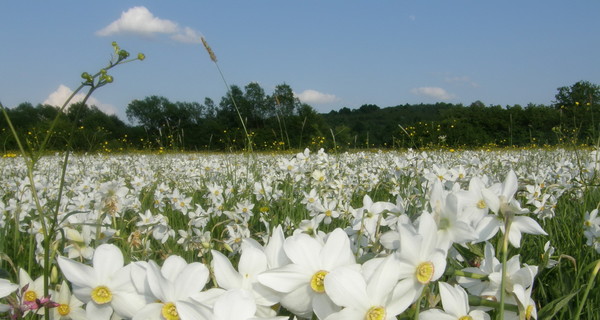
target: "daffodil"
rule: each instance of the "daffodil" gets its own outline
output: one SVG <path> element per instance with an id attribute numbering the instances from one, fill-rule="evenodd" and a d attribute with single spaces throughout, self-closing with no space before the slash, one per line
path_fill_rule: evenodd
<path id="1" fill-rule="evenodd" d="M 514 293 L 515 284 L 525 289 L 531 287 L 538 270 L 537 266 L 524 265 L 522 268 L 519 255 L 515 255 L 506 262 L 506 283 L 505 288 L 508 293 Z M 498 300 L 500 297 L 500 291 L 502 279 L 502 266 L 500 263 L 494 271 L 489 275 L 490 285 L 487 289 L 482 292 L 483 295 L 490 296 L 495 296 Z"/>
<path id="2" fill-rule="evenodd" d="M 452 286 L 444 282 L 439 282 L 439 288 L 443 310 L 437 309 L 431 309 L 424 311 L 419 314 L 419 319 L 424 320 L 463 320 L 467 319 L 472 320 L 489 320 L 490 316 L 486 313 L 480 310 L 470 310 L 467 294 L 463 288 L 457 285 Z"/>
<path id="3" fill-rule="evenodd" d="M 120 249 L 111 244 L 102 244 L 95 250 L 91 266 L 80 263 L 61 256 L 57 260 L 63 274 L 72 285 L 74 295 L 86 304 L 86 319 L 109 319 L 114 312 L 117 316 L 130 318 L 145 305 L 145 298 L 137 292 L 130 277 L 130 265 L 124 266 L 124 259 Z"/>
<path id="4" fill-rule="evenodd" d="M 267 271 L 257 276 L 258 281 L 264 285 L 283 294 L 281 305 L 302 318 L 309 318 L 313 312 L 321 319 L 334 312 L 339 310 L 338 306 L 334 304 L 325 292 L 325 280 L 330 272 L 341 266 L 354 266 L 358 268 L 351 250 L 350 242 L 346 233 L 341 229 L 335 229 L 328 236 L 324 243 L 303 233 L 298 233 L 291 237 L 286 239 L 284 245 L 284 251 L 292 263 L 278 268 Z"/>
<path id="5" fill-rule="evenodd" d="M 344 308 L 339 311 L 328 316 L 325 320 L 391 320 L 408 308 L 414 297 L 405 295 L 405 288 L 396 286 L 399 275 L 398 261 L 391 255 L 387 258 L 377 259 L 373 265 L 373 269 L 369 272 L 363 268 L 363 273 L 356 268 L 342 267 L 331 272 L 325 279 L 325 286 L 327 293 L 335 303 Z"/>
<path id="6" fill-rule="evenodd" d="M 268 315 L 273 311 L 270 307 L 279 302 L 279 294 L 275 291 L 265 286 L 257 281 L 257 275 L 267 270 L 268 266 L 266 254 L 249 241 L 242 242 L 242 253 L 238 265 L 238 272 L 234 269 L 229 259 L 218 251 L 212 250 L 212 267 L 217 284 L 222 288 L 226 290 L 230 290 L 237 289 L 247 291 L 253 299 L 253 303 L 257 304 L 260 308 L 261 314 Z"/>
<path id="7" fill-rule="evenodd" d="M 52 300 L 59 305 L 51 309 L 50 318 L 52 320 L 66 320 L 70 319 L 77 320 L 86 320 L 86 311 L 82 308 L 83 304 L 79 299 L 72 295 L 68 285 L 65 281 L 63 281 L 58 292 L 55 292 L 52 296 Z"/>
<path id="8" fill-rule="evenodd" d="M 518 179 L 514 171 L 510 170 L 502 184 L 497 184 L 488 189 L 483 189 L 482 194 L 486 204 L 489 206 L 490 210 L 496 214 L 499 220 L 512 219 L 508 233 L 509 242 L 515 247 L 520 247 L 521 234 L 524 233 L 538 235 L 548 235 L 537 222 L 531 218 L 519 214 L 527 213 L 528 209 L 523 209 L 518 201 L 514 197 L 518 188 Z M 491 227 L 495 230 L 499 229 L 506 232 L 504 223 L 498 223 Z"/>
<path id="9" fill-rule="evenodd" d="M 256 307 L 251 293 L 245 290 L 235 289 L 226 292 L 215 301 L 213 308 L 212 313 L 208 315 L 208 319 L 213 320 L 256 320 L 260 319 L 281 320 L 285 320 L 289 318 L 288 316 L 282 317 L 261 317 L 259 318 L 255 317 Z"/>
<path id="10" fill-rule="evenodd" d="M 148 304 L 136 313 L 133 319 L 177 320 L 186 318 L 181 314 L 180 307 L 182 301 L 191 302 L 191 298 L 201 292 L 208 281 L 209 275 L 208 269 L 204 264 L 196 262 L 188 264 L 183 258 L 174 255 L 168 257 L 164 262 L 162 268 L 153 261 L 146 263 L 136 263 L 132 268 L 132 277 L 136 278 L 136 286 L 147 288 L 145 291 L 150 295 L 153 302 Z M 140 284 L 138 276 L 145 274 L 144 283 Z M 196 305 L 197 309 L 202 307 Z"/>
<path id="11" fill-rule="evenodd" d="M 438 247 L 439 243 L 437 239 L 437 226 L 432 216 L 425 211 L 420 217 L 417 233 L 416 235 L 409 233 L 401 233 L 400 250 L 396 251 L 395 256 L 399 263 L 400 281 L 397 285 L 406 289 L 404 294 L 413 298 L 412 303 L 421 293 L 424 287 L 430 283 L 439 279 L 444 272 L 446 267 L 446 249 Z"/>
<path id="12" fill-rule="evenodd" d="M 430 200 L 430 204 L 432 211 L 432 216 L 436 223 L 438 230 L 438 247 L 447 250 L 455 243 L 463 244 L 478 239 L 477 235 L 474 229 L 470 226 L 468 221 L 462 217 L 462 208 L 459 207 L 459 199 L 453 192 L 446 195 L 441 182 L 439 180 L 435 180 L 431 193 Z"/>
<path id="13" fill-rule="evenodd" d="M 24 315 L 31 311 L 38 314 L 44 314 L 46 305 L 53 306 L 53 304 L 49 296 L 44 296 L 44 280 L 41 276 L 33 280 L 25 270 L 21 268 L 19 271 L 19 286 L 20 306 L 17 307 L 22 311 Z M 52 291 L 50 291 L 51 295 Z"/>
<path id="14" fill-rule="evenodd" d="M 9 295 L 16 290 L 20 287 L 16 284 L 12 283 L 9 281 L 5 279 L 0 278 L 0 298 L 3 298 Z M 10 305 L 0 304 L 0 312 L 5 312 L 9 310 L 10 310 Z"/>
<path id="15" fill-rule="evenodd" d="M 497 270 L 501 270 L 501 265 L 499 261 L 495 256 L 495 251 L 493 246 L 487 241 L 484 248 L 484 258 L 477 267 L 469 267 L 461 270 L 465 272 L 480 275 L 484 278 L 497 271 Z M 482 294 L 484 291 L 489 292 L 488 288 L 491 284 L 487 278 L 484 280 L 467 277 L 458 277 L 457 279 L 460 285 L 468 290 L 470 294 L 478 296 Z"/>

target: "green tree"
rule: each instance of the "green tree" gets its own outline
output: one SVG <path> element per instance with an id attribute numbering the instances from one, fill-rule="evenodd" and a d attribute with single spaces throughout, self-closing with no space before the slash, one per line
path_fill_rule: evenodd
<path id="1" fill-rule="evenodd" d="M 561 111 L 561 119 L 560 124 L 561 132 L 569 139 L 573 142 L 580 142 L 595 143 L 599 137 L 599 132 L 600 128 L 596 122 L 599 115 L 597 114 L 600 102 L 600 86 L 586 81 L 580 81 L 570 86 L 565 86 L 558 88 L 554 103 L 555 107 Z"/>

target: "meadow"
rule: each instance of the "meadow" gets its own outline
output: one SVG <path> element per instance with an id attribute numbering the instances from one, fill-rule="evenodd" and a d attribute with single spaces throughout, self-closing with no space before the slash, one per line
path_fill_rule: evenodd
<path id="1" fill-rule="evenodd" d="M 370 151 L 338 153 L 307 149 L 297 153 L 205 153 L 49 155 L 38 159 L 32 171 L 27 158 L 10 154 L 0 159 L 0 250 L 1 256 L 0 317 L 29 318 L 72 319 L 397 319 L 600 319 L 600 293 L 593 285 L 600 266 L 600 219 L 597 215 L 600 193 L 597 188 L 600 153 L 590 149 L 522 149 L 487 151 Z"/>
<path id="2" fill-rule="evenodd" d="M 165 150 L 112 154 L 106 151 L 98 153 L 48 152 L 52 139 L 64 139 L 66 150 L 72 150 L 77 127 L 54 137 L 56 127 L 71 98 L 82 89 L 88 90 L 83 103 L 96 89 L 114 81 L 107 71 L 120 64 L 145 59 L 142 53 L 133 58 L 113 42 L 114 55 L 108 66 L 94 74 L 82 73 L 83 83 L 63 105 L 39 141 L 20 136 L 2 104 L 1 109 L 19 151 L 4 154 L 0 161 L 0 317 L 10 319 L 212 319 L 225 320 L 258 319 L 388 319 L 600 319 L 600 291 L 594 287 L 600 266 L 600 190 L 600 152 L 593 148 L 541 148 L 466 150 L 340 151 L 317 148 L 273 153 L 254 152 L 252 137 L 232 97 L 244 133 L 244 153 L 187 153 Z M 203 39 L 203 44 L 216 65 L 216 57 Z"/>

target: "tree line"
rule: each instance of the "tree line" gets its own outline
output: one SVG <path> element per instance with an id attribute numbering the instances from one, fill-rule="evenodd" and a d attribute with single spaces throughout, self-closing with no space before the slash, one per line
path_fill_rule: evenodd
<path id="1" fill-rule="evenodd" d="M 529 104 L 525 106 L 515 105 L 510 106 L 488 105 L 478 100 L 468 105 L 446 103 L 424 104 L 407 104 L 382 108 L 372 104 L 366 104 L 354 109 L 346 107 L 320 115 L 310 105 L 300 102 L 288 84 L 279 84 L 270 95 L 257 83 L 253 82 L 242 88 L 234 84 L 218 103 L 207 97 L 203 102 L 173 102 L 162 96 L 151 96 L 131 101 L 125 110 L 129 125 L 114 115 L 107 115 L 96 107 L 78 103 L 61 112 L 57 107 L 42 104 L 35 106 L 26 102 L 6 111 L 23 141 L 31 148 L 35 148 L 47 131 L 54 118 L 58 121 L 48 147 L 53 150 L 72 150 L 88 152 L 104 151 L 109 152 L 138 150 L 217 151 L 236 151 L 248 149 L 248 143 L 252 143 L 252 150 L 281 150 L 311 148 L 344 149 L 363 148 L 419 148 L 432 147 L 465 148 L 488 146 L 517 146 L 573 144 L 596 144 L 600 136 L 599 115 L 600 86 L 586 81 L 580 81 L 571 86 L 558 88 L 553 105 Z M 0 120 L 0 140 L 2 151 L 17 150 L 16 142 L 8 127 L 6 120 L 3 116 Z"/>

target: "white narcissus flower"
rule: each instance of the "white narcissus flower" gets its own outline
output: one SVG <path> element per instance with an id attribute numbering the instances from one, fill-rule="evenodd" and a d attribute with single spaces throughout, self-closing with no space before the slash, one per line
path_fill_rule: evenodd
<path id="1" fill-rule="evenodd" d="M 537 319 L 537 310 L 535 301 L 531 298 L 532 288 L 531 286 L 526 289 L 520 284 L 515 284 L 513 287 L 513 292 L 517 300 L 519 309 L 520 318 L 529 320 L 530 319 Z"/>
<path id="2" fill-rule="evenodd" d="M 18 289 L 20 287 L 16 284 L 14 284 L 9 281 L 5 279 L 0 279 L 0 298 L 6 297 L 7 296 Z M 10 310 L 10 306 L 2 304 L 0 304 L 0 312 L 5 312 L 9 310 Z"/>
<path id="3" fill-rule="evenodd" d="M 432 216 L 428 212 L 423 212 L 419 220 L 418 232 L 416 235 L 409 233 L 401 233 L 400 248 L 394 255 L 399 262 L 400 281 L 397 285 L 406 289 L 405 295 L 413 297 L 413 299 L 410 303 L 417 299 L 426 285 L 440 278 L 444 272 L 446 267 L 446 251 L 438 247 L 439 243 L 437 239 L 437 226 Z"/>
<path id="4" fill-rule="evenodd" d="M 191 298 L 201 292 L 209 279 L 209 270 L 203 263 L 194 262 L 189 264 L 181 257 L 173 255 L 167 258 L 163 264 L 162 268 L 157 265 L 153 260 L 148 263 L 136 263 L 132 268 L 132 276 L 135 280 L 138 287 L 143 286 L 153 302 L 148 304 L 136 313 L 133 319 L 154 319 L 158 320 L 187 319 L 193 320 L 193 317 L 186 317 L 185 312 L 180 312 L 180 305 L 182 301 L 189 302 Z M 145 273 L 145 277 L 142 285 L 138 280 L 137 276 Z M 193 309 L 203 308 L 199 305 L 195 305 Z"/>
<path id="5" fill-rule="evenodd" d="M 471 267 L 462 269 L 462 271 L 476 274 L 484 276 L 488 276 L 492 273 L 500 269 L 501 269 L 501 264 L 495 256 L 495 251 L 493 246 L 488 242 L 486 241 L 484 251 L 484 258 L 478 267 Z M 482 295 L 482 292 L 487 291 L 491 284 L 489 281 L 484 281 L 468 277 L 458 277 L 457 279 L 460 285 L 468 290 L 470 294 L 477 296 Z"/>
<path id="6" fill-rule="evenodd" d="M 257 276 L 259 282 L 266 286 L 283 294 L 281 305 L 302 318 L 309 318 L 313 312 L 321 319 L 334 312 L 339 310 L 338 306 L 333 303 L 326 293 L 324 281 L 330 272 L 341 266 L 352 266 L 359 267 L 352 253 L 349 238 L 343 230 L 338 228 L 331 232 L 324 244 L 318 240 L 302 233 L 297 234 L 285 240 L 284 249 L 286 254 L 292 263 L 278 268 L 267 271 Z"/>
<path id="7" fill-rule="evenodd" d="M 386 258 L 375 259 L 374 270 L 363 269 L 362 273 L 355 268 L 347 267 L 341 267 L 331 272 L 325 279 L 325 286 L 327 293 L 336 304 L 342 306 L 343 309 L 328 316 L 326 320 L 393 320 L 408 307 L 413 300 L 413 297 L 405 294 L 405 288 L 396 286 L 399 274 L 398 262 L 392 255 Z"/>
<path id="8" fill-rule="evenodd" d="M 274 317 L 263 317 L 257 318 L 254 316 L 256 311 L 256 306 L 254 303 L 254 299 L 248 291 L 236 289 L 225 292 L 215 301 L 212 312 L 213 313 L 205 314 L 206 319 L 215 320 L 257 320 L 261 319 L 284 320 L 290 318 L 286 316 Z"/>
<path id="9" fill-rule="evenodd" d="M 101 244 L 95 251 L 92 261 L 92 267 L 63 257 L 58 257 L 58 264 L 63 274 L 72 285 L 74 295 L 86 304 L 86 319 L 109 319 L 114 311 L 118 316 L 130 318 L 145 305 L 145 298 L 137 292 L 130 277 L 130 265 L 124 267 L 124 260 L 120 249 L 111 244 Z"/>
<path id="10" fill-rule="evenodd" d="M 352 226 L 353 230 L 363 232 L 371 241 L 375 241 L 377 226 L 382 224 L 385 221 L 382 215 L 385 211 L 392 211 L 397 208 L 395 205 L 389 202 L 380 201 L 374 202 L 372 200 L 367 194 L 363 198 L 363 207 L 356 210 L 355 218 L 352 222 Z"/>
<path id="11" fill-rule="evenodd" d="M 251 297 L 253 297 L 253 303 L 261 307 L 259 310 L 261 315 L 269 315 L 274 312 L 270 307 L 279 302 L 279 293 L 265 286 L 257 281 L 257 275 L 268 270 L 267 258 L 264 252 L 255 246 L 259 245 L 245 239 L 242 244 L 242 253 L 238 265 L 238 272 L 234 269 L 229 259 L 218 251 L 212 250 L 212 269 L 218 285 L 225 290 L 239 289 L 249 292 Z"/>
<path id="12" fill-rule="evenodd" d="M 461 214 L 462 210 L 459 206 L 459 202 L 457 196 L 453 193 L 443 196 L 443 191 L 441 183 L 437 179 L 432 189 L 430 202 L 433 211 L 432 216 L 437 225 L 438 231 L 438 247 L 446 251 L 455 243 L 463 244 L 470 241 L 477 240 L 478 237 L 476 231 L 469 225 L 468 221 L 462 218 Z"/>
<path id="13" fill-rule="evenodd" d="M 52 301 L 58 304 L 58 306 L 50 309 L 50 319 L 53 320 L 83 320 L 87 319 L 86 316 L 86 311 L 82 307 L 84 303 L 71 294 L 68 284 L 63 280 L 60 286 L 60 290 L 58 292 L 54 292 L 52 296 Z"/>
<path id="14" fill-rule="evenodd" d="M 23 303 L 35 303 L 36 299 L 42 299 L 44 292 L 44 280 L 41 276 L 34 280 L 30 276 L 22 267 L 19 271 L 19 288 L 23 289 L 23 288 L 27 287 L 26 291 L 22 293 Z"/>
<path id="15" fill-rule="evenodd" d="M 457 285 L 453 286 L 443 282 L 439 282 L 439 288 L 442 304 L 444 310 L 436 309 L 431 309 L 424 311 L 419 314 L 419 319 L 424 320 L 459 320 L 463 319 L 480 320 L 489 320 L 490 316 L 486 313 L 480 310 L 474 310 L 470 311 L 467 294 L 463 288 Z"/>
<path id="16" fill-rule="evenodd" d="M 488 205 L 491 211 L 498 215 L 498 219 L 502 219 L 507 216 L 512 220 L 508 234 L 509 242 L 516 248 L 520 247 L 521 233 L 540 235 L 548 235 L 537 222 L 529 217 L 517 214 L 527 213 L 528 209 L 522 209 L 520 204 L 514 197 L 518 188 L 518 179 L 514 171 L 511 170 L 502 184 L 496 185 L 489 189 L 483 189 L 482 194 L 486 204 Z M 495 226 L 505 233 L 505 228 L 504 223 Z"/>
<path id="17" fill-rule="evenodd" d="M 526 265 L 521 268 L 520 255 L 515 255 L 506 262 L 506 279 L 505 290 L 510 293 L 514 293 L 515 284 L 527 289 L 532 286 L 538 270 L 538 266 L 532 266 Z M 487 289 L 482 292 L 482 295 L 491 296 L 495 296 L 499 301 L 501 292 L 500 291 L 502 279 L 502 264 L 498 264 L 495 271 L 489 275 L 490 285 Z"/>

